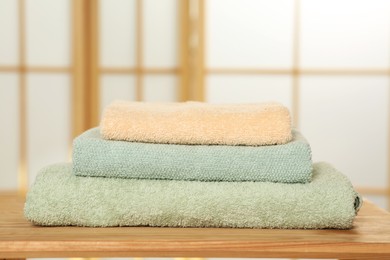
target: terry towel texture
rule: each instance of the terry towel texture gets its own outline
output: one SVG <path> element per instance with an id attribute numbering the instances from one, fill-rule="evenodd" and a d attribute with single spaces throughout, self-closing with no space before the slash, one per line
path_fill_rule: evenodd
<path id="1" fill-rule="evenodd" d="M 60 164 L 47 167 L 41 171 L 28 194 L 25 209 L 25 217 L 37 225 L 56 226 L 68 225 L 85 226 L 160 226 L 183 227 L 239 227 L 262 228 L 296 228 L 317 229 L 328 228 L 347 229 L 352 227 L 353 220 L 362 201 L 353 189 L 349 180 L 327 163 L 314 164 L 313 181 L 305 184 L 289 184 L 265 182 L 212 182 L 149 180 L 85 177 L 78 177 L 73 174 L 71 164 Z"/>
<path id="2" fill-rule="evenodd" d="M 291 121 L 288 109 L 280 104 L 276 103 L 224 105 L 211 104 L 196 102 L 174 103 L 152 103 L 117 101 L 109 105 L 104 111 L 101 123 L 101 132 L 104 139 L 160 143 L 183 144 L 209 144 L 232 145 L 266 145 L 283 144 L 291 141 Z"/>
<path id="3" fill-rule="evenodd" d="M 87 176 L 146 179 L 188 180 L 209 181 L 265 181 L 291 183 L 299 182 L 304 183 L 310 181 L 312 172 L 311 150 L 309 144 L 299 132 L 294 129 L 292 141 L 286 144 L 270 146 L 249 146 L 189 145 L 157 144 L 121 141 L 112 141 L 103 139 L 98 128 L 87 131 L 75 139 L 73 143 L 73 169 L 75 174 L 79 176 Z"/>

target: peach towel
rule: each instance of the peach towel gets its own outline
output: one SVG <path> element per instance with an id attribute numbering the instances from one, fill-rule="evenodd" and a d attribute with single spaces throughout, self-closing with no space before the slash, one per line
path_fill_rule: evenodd
<path id="1" fill-rule="evenodd" d="M 292 139 L 290 114 L 288 109 L 279 103 L 241 104 L 210 104 L 198 102 L 170 103 L 154 103 L 115 101 L 105 109 L 101 123 L 101 133 L 104 139 L 159 143 L 186 144 L 198 144 L 207 145 L 211 144 L 226 145 L 270 145 L 287 143 Z"/>

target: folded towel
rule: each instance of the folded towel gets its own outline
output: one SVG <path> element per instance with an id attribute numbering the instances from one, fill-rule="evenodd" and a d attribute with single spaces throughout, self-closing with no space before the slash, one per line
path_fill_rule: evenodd
<path id="1" fill-rule="evenodd" d="M 84 176 L 113 177 L 126 178 L 212 181 L 266 181 L 291 183 L 300 182 L 307 182 L 311 181 L 312 166 L 310 146 L 298 131 L 293 130 L 293 140 L 287 144 L 270 146 L 249 146 L 189 145 L 157 144 L 121 141 L 112 141 L 103 139 L 98 128 L 94 128 L 84 133 L 75 139 L 73 143 L 73 167 L 75 175 Z"/>
<path id="2" fill-rule="evenodd" d="M 287 108 L 277 103 L 226 105 L 218 105 L 195 102 L 177 103 L 151 103 L 116 101 L 107 107 L 104 112 L 101 123 L 101 131 L 103 138 L 107 139 L 159 143 L 188 144 L 211 144 L 234 145 L 270 145 L 286 143 L 291 140 L 291 121 L 289 112 Z"/>
<path id="3" fill-rule="evenodd" d="M 186 181 L 146 180 L 87 177 L 78 177 L 73 174 L 71 164 L 60 164 L 47 167 L 41 171 L 27 196 L 25 207 L 25 217 L 37 225 L 54 226 L 74 225 L 79 226 L 159 226 L 182 227 L 239 227 L 262 228 L 299 228 L 312 229 L 331 228 L 344 229 L 351 228 L 355 215 L 361 204 L 361 200 L 348 179 L 327 163 L 314 164 L 313 181 L 305 184 L 290 184 L 266 182 L 208 182 Z"/>

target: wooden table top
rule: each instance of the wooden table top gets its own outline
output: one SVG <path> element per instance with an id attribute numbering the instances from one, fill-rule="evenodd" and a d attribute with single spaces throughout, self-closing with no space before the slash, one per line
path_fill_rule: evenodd
<path id="1" fill-rule="evenodd" d="M 36 227 L 23 218 L 23 212 L 24 198 L 13 193 L 0 193 L 0 258 L 53 257 L 254 257 L 328 258 L 363 259 L 390 259 L 390 214 L 367 201 L 365 202 L 354 223 L 354 228 L 350 230 L 302 230 L 203 228 L 160 228 L 138 227 L 102 228 L 63 227 Z"/>

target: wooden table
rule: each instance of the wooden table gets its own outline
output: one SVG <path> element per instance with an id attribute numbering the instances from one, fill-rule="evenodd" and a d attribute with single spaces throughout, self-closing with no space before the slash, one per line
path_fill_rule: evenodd
<path id="1" fill-rule="evenodd" d="M 34 226 L 23 218 L 23 210 L 24 198 L 13 193 L 0 193 L 0 259 L 9 258 L 60 257 L 219 257 L 316 258 L 369 259 L 390 259 L 390 214 L 366 201 L 355 221 L 354 228 L 350 230 L 284 230 L 250 229 L 206 228 L 159 228 L 137 227 L 103 228 L 57 227 L 44 227 Z"/>

